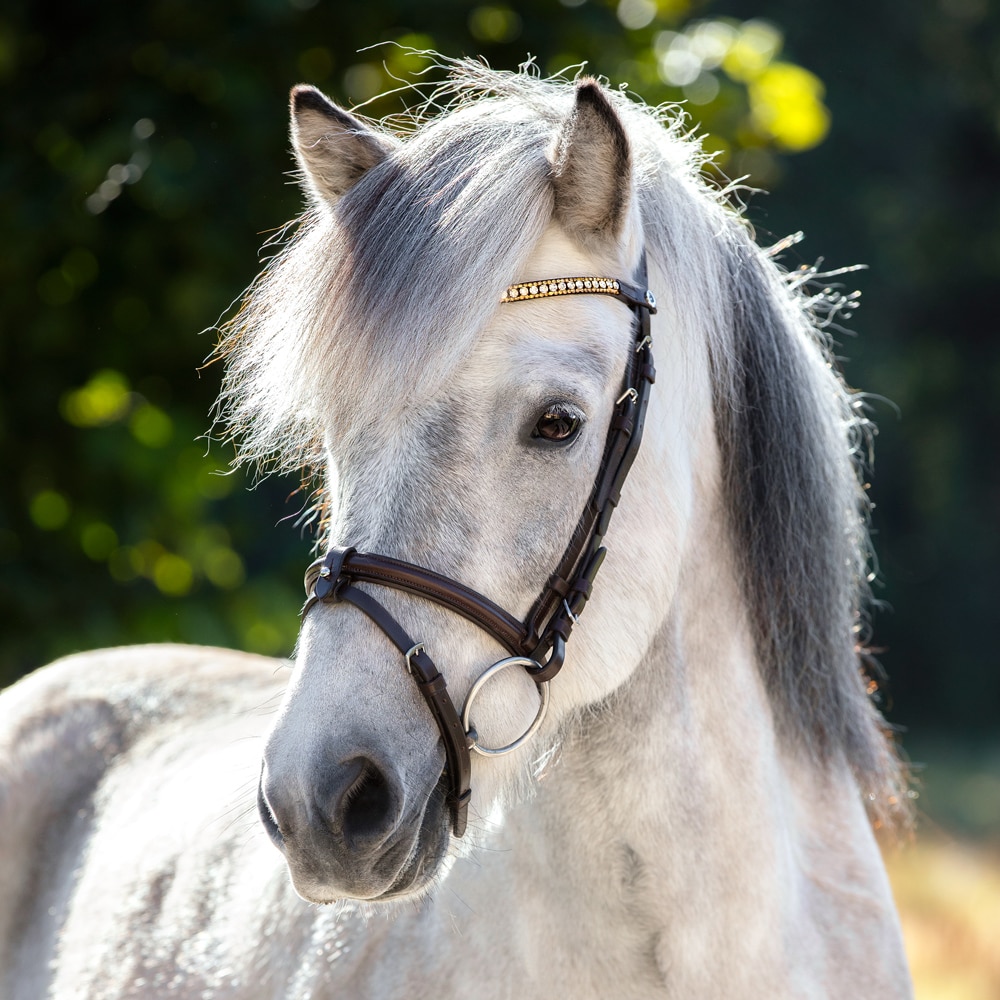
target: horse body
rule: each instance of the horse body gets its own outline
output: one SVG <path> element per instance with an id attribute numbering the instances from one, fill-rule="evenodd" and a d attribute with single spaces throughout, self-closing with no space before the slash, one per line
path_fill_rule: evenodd
<path id="1" fill-rule="evenodd" d="M 5 894 L 13 930 L 4 961 L 4 997 L 21 998 L 201 996 L 241 998 L 372 996 L 461 997 L 471 989 L 487 998 L 560 991 L 583 997 L 902 995 L 906 968 L 885 961 L 900 949 L 884 875 L 849 773 L 831 768 L 821 800 L 801 810 L 815 777 L 801 765 L 775 766 L 774 735 L 758 725 L 763 692 L 753 681 L 719 690 L 715 671 L 738 665 L 740 653 L 703 634 L 707 656 L 680 655 L 675 622 L 660 634 L 630 693 L 572 727 L 535 800 L 510 810 L 470 859 L 459 859 L 435 896 L 371 917 L 352 906 L 310 907 L 293 894 L 281 859 L 249 811 L 265 727 L 282 683 L 272 662 L 221 651 L 163 647 L 82 655 L 55 666 L 57 690 L 37 691 L 37 717 L 76 721 L 28 742 L 43 775 L 88 761 L 58 805 L 43 807 L 27 789 L 12 804 L 27 812 L 29 844 L 3 844 L 5 860 L 16 860 L 23 884 Z M 662 726 L 663 688 L 702 669 L 704 699 L 665 698 L 670 725 Z M 699 736 L 728 734 L 711 758 L 694 750 Z M 653 775 L 655 783 L 626 781 L 628 774 Z M 809 820 L 798 827 L 788 820 L 805 810 Z M 623 747 L 622 724 L 634 735 Z"/>
<path id="2" fill-rule="evenodd" d="M 293 137 L 315 218 L 230 333 L 226 413 L 258 452 L 283 444 L 328 468 L 333 539 L 437 569 L 525 616 L 586 503 L 631 344 L 630 314 L 616 300 L 583 295 L 496 307 L 505 283 L 542 277 L 602 273 L 631 280 L 645 245 L 661 307 L 652 329 L 659 373 L 643 443 L 609 535 L 609 552 L 536 740 L 504 758 L 474 760 L 469 834 L 450 837 L 437 730 L 396 652 L 369 619 L 346 606 L 318 605 L 307 613 L 289 677 L 261 658 L 173 647 L 91 654 L 50 668 L 3 695 L 1 841 L 5 997 L 106 997 L 512 997 L 821 997 L 910 995 L 898 924 L 865 806 L 897 792 L 895 765 L 857 675 L 851 627 L 857 612 L 858 504 L 845 397 L 800 309 L 744 233 L 697 185 L 683 141 L 587 82 L 573 89 L 476 70 L 506 98 L 472 103 L 400 145 L 305 90 L 293 94 Z M 452 691 L 463 693 L 497 656 L 496 644 L 469 621 L 394 590 L 379 597 L 410 633 L 430 644 Z M 489 746 L 527 728 L 539 697 L 527 676 L 506 670 L 485 688 L 473 721 Z M 567 444 L 538 443 L 530 427 L 552 407 L 579 427 Z M 347 262 L 337 270 L 304 266 L 326 258 Z M 401 350 L 392 323 L 412 322 Z M 770 557 L 755 578 L 747 553 Z"/>

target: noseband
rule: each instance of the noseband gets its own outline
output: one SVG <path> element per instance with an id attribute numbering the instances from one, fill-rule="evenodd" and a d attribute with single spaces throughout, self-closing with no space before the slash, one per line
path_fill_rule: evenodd
<path id="1" fill-rule="evenodd" d="M 348 602 L 364 612 L 402 653 L 407 668 L 434 717 L 444 741 L 449 804 L 454 835 L 461 838 L 466 828 L 471 776 L 471 750 L 488 756 L 509 752 L 527 740 L 541 723 L 548 705 L 548 684 L 563 665 L 568 638 L 590 595 L 592 584 L 606 553 L 602 540 L 639 446 L 655 371 L 651 352 L 650 315 L 656 312 L 655 298 L 647 288 L 644 256 L 634 285 L 620 280 L 597 277 L 557 278 L 511 285 L 500 302 L 506 303 L 571 294 L 606 294 L 623 301 L 635 314 L 634 352 L 625 369 L 624 390 L 616 401 L 601 464 L 593 489 L 561 560 L 523 621 L 463 584 L 422 567 L 381 555 L 361 553 L 350 547 L 334 547 L 307 569 L 305 576 L 307 599 L 302 611 L 303 618 L 314 604 Z M 422 642 L 415 642 L 377 599 L 354 585 L 358 582 L 374 583 L 429 599 L 468 619 L 492 636 L 511 655 L 488 668 L 471 687 L 459 717 L 441 675 Z M 522 666 L 540 689 L 540 710 L 528 730 L 512 743 L 500 748 L 483 748 L 469 719 L 473 701 L 488 679 L 505 668 Z"/>

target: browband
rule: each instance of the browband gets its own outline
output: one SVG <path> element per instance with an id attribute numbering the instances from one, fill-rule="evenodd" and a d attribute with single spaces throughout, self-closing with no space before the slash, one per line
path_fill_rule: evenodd
<path id="1" fill-rule="evenodd" d="M 655 299 L 651 291 L 619 280 L 593 276 L 580 276 L 516 283 L 508 287 L 504 295 L 500 300 L 501 304 L 540 298 L 576 294 L 606 294 L 622 299 L 632 306 L 649 310 L 655 314 L 656 308 Z"/>

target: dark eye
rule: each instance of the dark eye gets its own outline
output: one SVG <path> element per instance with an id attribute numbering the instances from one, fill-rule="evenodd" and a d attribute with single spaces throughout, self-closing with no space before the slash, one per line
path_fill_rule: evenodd
<path id="1" fill-rule="evenodd" d="M 579 414 L 573 409 L 565 405 L 556 404 L 547 408 L 538 420 L 532 432 L 532 437 L 539 438 L 558 443 L 568 443 L 576 436 L 582 424 L 582 420 Z"/>

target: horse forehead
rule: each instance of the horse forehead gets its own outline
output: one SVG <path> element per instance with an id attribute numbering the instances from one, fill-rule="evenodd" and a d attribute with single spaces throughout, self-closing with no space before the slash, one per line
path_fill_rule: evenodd
<path id="1" fill-rule="evenodd" d="M 365 456 L 396 451 L 389 443 L 438 436 L 437 431 L 452 419 L 462 418 L 467 438 L 454 438 L 455 445 L 504 424 L 512 411 L 533 395 L 561 392 L 585 400 L 595 397 L 619 377 L 627 359 L 630 312 L 619 302 L 606 296 L 577 295 L 502 304 L 461 355 L 451 355 L 445 371 L 427 372 L 427 386 L 406 384 L 388 372 L 383 383 L 378 374 L 370 373 L 368 389 L 358 410 L 340 414 L 348 436 Z M 410 348 L 402 336 L 397 349 L 403 354 Z"/>
<path id="2" fill-rule="evenodd" d="M 568 295 L 526 302 L 500 303 L 502 288 L 514 282 L 584 275 L 630 278 L 629 268 L 622 262 L 599 258 L 569 237 L 558 224 L 549 222 L 514 274 L 504 274 L 495 302 L 469 316 L 454 309 L 434 312 L 431 317 L 397 312 L 390 325 L 396 333 L 381 340 L 381 358 L 367 370 L 367 399 L 387 409 L 399 404 L 409 408 L 413 397 L 424 386 L 404 383 L 403 373 L 417 368 L 420 380 L 436 396 L 447 383 L 478 369 L 483 390 L 495 385 L 518 359 L 510 348 L 519 343 L 530 348 L 534 337 L 541 336 L 534 346 L 535 354 L 547 348 L 545 341 L 588 349 L 599 354 L 606 330 L 614 328 L 616 318 L 626 326 L 628 311 L 604 295 Z M 453 277 L 457 284 L 477 277 L 458 273 Z"/>
<path id="3" fill-rule="evenodd" d="M 505 304 L 498 319 L 495 338 L 486 343 L 485 358 L 486 363 L 506 362 L 503 369 L 511 379 L 521 381 L 564 377 L 589 381 L 599 387 L 607 382 L 612 373 L 621 369 L 626 353 L 628 334 L 631 329 L 631 313 L 619 302 L 607 296 L 595 295 L 570 295 Z"/>
<path id="4" fill-rule="evenodd" d="M 606 381 L 611 369 L 620 365 L 631 326 L 631 313 L 619 302 L 602 294 L 569 294 L 502 304 L 493 326 L 494 340 L 508 355 L 515 368 L 521 372 L 544 368 L 554 371 L 553 364 L 584 377 L 589 376 L 602 383 Z M 630 280 L 632 271 L 621 261 L 597 258 L 574 241 L 554 222 L 543 231 L 515 281 L 547 283 L 553 279 L 592 276 Z"/>
<path id="5" fill-rule="evenodd" d="M 431 463 L 452 475 L 483 458 L 472 450 L 486 438 L 511 430 L 515 412 L 532 400 L 544 404 L 543 395 L 564 395 L 582 402 L 592 401 L 611 384 L 618 381 L 627 361 L 631 313 L 621 302 L 601 294 L 574 294 L 507 303 L 496 302 L 490 316 L 454 316 L 438 334 L 449 339 L 455 349 L 449 353 L 430 348 L 428 338 L 408 337 L 405 317 L 401 317 L 391 353 L 398 355 L 401 363 L 376 366 L 367 376 L 367 386 L 356 409 L 338 413 L 339 432 L 351 445 L 340 454 L 349 454 L 371 469 L 372 462 L 382 466 L 381 475 L 410 471 L 415 464 Z M 549 224 L 513 280 L 538 280 L 585 275 L 624 276 L 624 268 L 596 259 L 567 236 L 556 224 Z M 428 348 L 423 378 L 411 385 L 397 376 L 422 343 Z M 472 325 L 475 335 L 462 334 Z"/>

